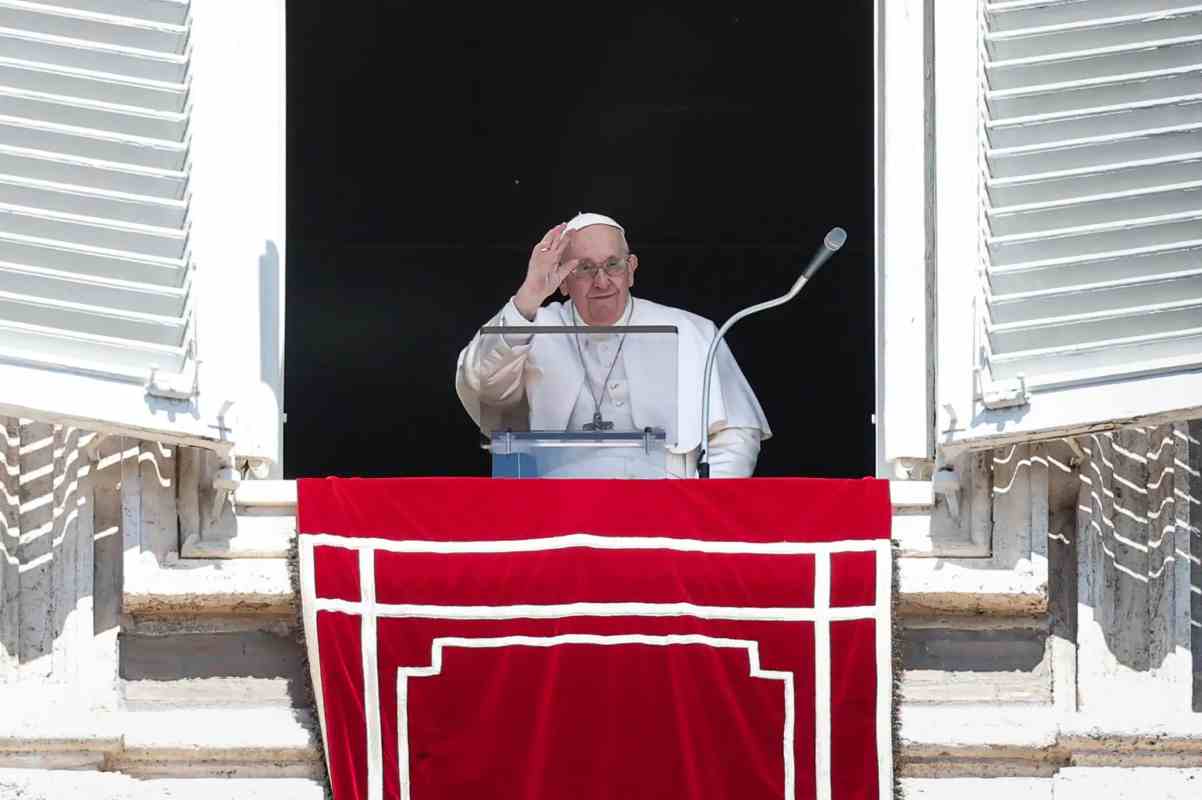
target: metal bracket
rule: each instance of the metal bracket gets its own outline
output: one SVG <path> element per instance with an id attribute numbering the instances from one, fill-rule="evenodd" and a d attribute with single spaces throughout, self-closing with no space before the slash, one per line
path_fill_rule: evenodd
<path id="1" fill-rule="evenodd" d="M 145 386 L 146 395 L 175 400 L 191 400 L 199 393 L 198 380 L 198 365 L 192 344 L 190 342 L 183 371 L 179 373 L 165 372 L 155 367 L 151 368 Z"/>
<path id="2" fill-rule="evenodd" d="M 233 466 L 227 463 L 218 469 L 213 479 L 214 498 L 210 517 L 215 520 L 219 518 L 222 510 L 227 500 L 231 500 L 241 481 L 241 476 Z"/>
<path id="3" fill-rule="evenodd" d="M 945 467 L 936 471 L 932 477 L 932 487 L 934 494 L 943 496 L 947 505 L 950 516 L 958 523 L 960 515 L 960 497 L 961 487 L 959 470 L 954 467 Z"/>
<path id="4" fill-rule="evenodd" d="M 1015 379 L 1009 379 L 1002 381 L 982 381 L 981 399 L 985 408 L 993 410 L 1029 405 L 1030 401 L 1024 375 L 1020 375 Z"/>
<path id="5" fill-rule="evenodd" d="M 935 460 L 928 458 L 899 457 L 890 461 L 889 465 L 892 471 L 892 476 L 895 480 L 910 481 L 931 481 L 935 470 Z"/>

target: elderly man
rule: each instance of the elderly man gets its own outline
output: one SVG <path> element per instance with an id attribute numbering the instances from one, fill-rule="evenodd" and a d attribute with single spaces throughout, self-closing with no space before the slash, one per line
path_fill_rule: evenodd
<path id="1" fill-rule="evenodd" d="M 525 277 L 516 294 L 485 327 L 674 325 L 677 329 L 678 440 L 669 455 L 665 473 L 675 477 L 694 477 L 701 438 L 701 387 L 705 356 L 717 330 L 712 322 L 697 315 L 630 295 L 640 260 L 629 249 L 622 226 L 608 216 L 584 212 L 548 231 L 532 250 Z M 613 333 L 578 336 L 574 347 L 540 346 L 541 336 L 478 334 L 459 355 L 455 388 L 466 410 L 485 433 L 504 428 L 571 431 L 596 429 L 613 422 L 616 430 L 641 430 L 672 411 L 657 407 L 665 402 L 649 383 L 656 365 L 639 364 L 635 346 L 623 351 L 624 337 Z M 753 473 L 762 440 L 772 435 L 760 405 L 725 343 L 720 343 L 711 392 L 707 455 L 713 477 L 747 477 Z M 542 305 L 557 289 L 569 300 Z M 563 379 L 547 381 L 549 373 Z"/>

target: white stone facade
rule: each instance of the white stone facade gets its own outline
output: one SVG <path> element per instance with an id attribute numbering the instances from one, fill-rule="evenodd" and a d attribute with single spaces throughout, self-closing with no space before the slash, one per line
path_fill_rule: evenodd
<path id="1" fill-rule="evenodd" d="M 1202 374 L 1199 370 L 1202 124 L 1197 97 L 1202 10 L 1185 0 L 879 0 L 876 6 L 878 475 L 892 479 L 902 653 L 900 777 L 911 798 L 1202 797 L 1202 542 Z M 283 0 L 65 0 L 34 3 L 0 0 L 0 95 L 21 113 L 0 118 L 0 229 L 0 508 L 0 797 L 319 797 L 323 776 L 286 558 L 295 527 L 295 485 L 279 478 L 282 386 L 284 149 Z"/>

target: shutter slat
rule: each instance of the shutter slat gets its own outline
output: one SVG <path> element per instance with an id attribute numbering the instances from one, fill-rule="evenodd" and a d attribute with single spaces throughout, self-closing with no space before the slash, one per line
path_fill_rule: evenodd
<path id="1" fill-rule="evenodd" d="M 38 208 L 82 216 L 179 229 L 185 224 L 187 205 L 181 201 L 160 199 L 21 178 L 0 173 L 0 205 L 14 205 Z"/>
<path id="2" fill-rule="evenodd" d="M 134 380 L 144 379 L 148 369 L 153 368 L 176 373 L 183 369 L 187 356 L 186 348 L 157 345 L 110 337 L 67 331 L 58 326 L 44 327 L 0 320 L 0 341 L 4 342 L 3 352 L 6 360 L 58 367 L 65 366 L 79 371 L 118 375 Z"/>
<path id="3" fill-rule="evenodd" d="M 64 298 L 73 298 L 83 304 L 123 311 L 173 317 L 183 316 L 190 289 L 188 282 L 180 287 L 163 286 L 101 278 L 54 270 L 34 268 L 22 265 L 0 263 L 0 291 L 49 300 Z"/>
<path id="4" fill-rule="evenodd" d="M 1002 123 L 989 126 L 988 141 L 991 148 L 1046 147 L 1067 146 L 1075 142 L 1086 142 L 1112 136 L 1140 133 L 1151 130 L 1173 127 L 1202 125 L 1202 91 L 1195 94 L 1170 99 L 1142 108 L 1113 107 L 1101 113 L 1082 113 L 1012 124 Z"/>
<path id="5" fill-rule="evenodd" d="M 8 116 L 81 128 L 128 134 L 133 136 L 177 142 L 182 141 L 186 132 L 188 115 L 184 113 L 158 112 L 153 110 L 72 98 L 46 93 L 26 91 L 0 85 L 0 116 Z"/>
<path id="6" fill-rule="evenodd" d="M 186 259 L 155 258 L 122 251 L 107 250 L 64 242 L 10 234 L 0 231 L 0 261 L 101 277 L 167 286 L 180 286 L 184 282 L 188 267 Z"/>
<path id="7" fill-rule="evenodd" d="M 1156 217 L 1185 213 L 1202 214 L 1202 182 L 1195 181 L 1106 194 L 1098 196 L 1029 203 L 993 209 L 989 211 L 989 227 L 995 237 L 1072 230 L 1079 226 L 1093 226 L 1130 220 L 1132 216 L 1132 207 L 1137 205 L 1141 214 Z"/>
<path id="8" fill-rule="evenodd" d="M 146 380 L 152 368 L 180 372 L 192 347 L 188 241 L 189 4 L 172 0 L 66 0 L 46 3 L 0 0 L 0 360 L 68 365 L 93 372 Z"/>
<path id="9" fill-rule="evenodd" d="M 182 24 L 176 25 L 108 14 L 101 14 L 67 8 L 61 6 L 13 0 L 0 0 L 0 27 L 20 29 L 30 32 L 145 50 L 179 54 L 184 51 L 188 37 L 188 27 Z"/>
<path id="10" fill-rule="evenodd" d="M 1202 83 L 1202 70 L 1192 67 L 1143 74 L 1135 78 L 1054 90 L 990 92 L 987 98 L 992 127 L 1012 124 L 1105 112 L 1120 106 L 1151 105 L 1173 102 L 1175 98 L 1188 98 L 1199 94 L 1199 87 Z"/>
<path id="11" fill-rule="evenodd" d="M 1030 91 L 1040 87 L 1082 82 L 1093 84 L 1122 80 L 1125 76 L 1192 67 L 1202 60 L 1202 36 L 1196 36 L 1159 42 L 1139 41 L 1126 45 L 1068 54 L 1058 54 L 1028 59 L 991 63 L 987 65 L 990 90 L 994 92 L 1020 89 Z"/>
<path id="12" fill-rule="evenodd" d="M 36 63 L 84 70 L 166 83 L 182 83 L 187 75 L 188 55 L 155 52 L 60 37 L 44 35 L 18 30 L 0 28 L 0 50 L 6 57 Z"/>
<path id="13" fill-rule="evenodd" d="M 989 271 L 989 282 L 995 296 L 1064 289 L 1068 287 L 1129 281 L 1136 282 L 1192 271 L 1202 263 L 1202 233 L 1199 238 L 1190 245 L 1168 250 L 1127 251 L 1090 259 L 1051 260 L 1041 265 L 1021 265 L 1014 267 L 994 266 Z"/>
<path id="14" fill-rule="evenodd" d="M 1093 50 L 1124 45 L 1136 40 L 1159 41 L 1188 37 L 1197 33 L 1197 16 L 1202 14 L 1202 4 L 1196 4 L 1191 7 L 1177 9 L 1170 13 L 1161 12 L 1138 14 L 1060 26 L 1020 29 L 988 34 L 985 39 L 987 56 L 994 62 Z"/>
<path id="15" fill-rule="evenodd" d="M 116 280 L 146 283 L 157 286 L 183 286 L 188 272 L 188 258 L 155 258 L 122 251 L 107 250 L 48 239 L 38 239 L 0 232 L 0 262 L 8 262 L 46 269 L 52 269 Z"/>
<path id="16" fill-rule="evenodd" d="M 0 56 L 0 86 L 23 91 L 45 93 L 82 100 L 133 108 L 179 113 L 184 110 L 187 98 L 187 86 L 181 83 L 166 83 L 44 64 Z"/>
<path id="17" fill-rule="evenodd" d="M 1024 263 L 1037 263 L 1052 259 L 1096 257 L 1110 252 L 1138 248 L 1174 249 L 1197 240 L 1202 230 L 1202 213 L 1164 218 L 1136 219 L 1095 226 L 1083 226 L 1073 229 L 1049 231 L 1042 235 L 1021 235 L 987 238 L 986 243 L 991 263 L 996 266 L 1016 265 Z"/>
<path id="18" fill-rule="evenodd" d="M 1158 159 L 1187 158 L 1194 153 L 1202 151 L 1202 125 L 1191 125 L 1162 130 L 1143 130 L 1124 136 L 1087 138 L 1063 147 L 1039 147 L 1007 150 L 987 149 L 988 178 L 992 180 L 1004 178 L 1032 178 L 1070 171 L 1091 171 L 1144 160 Z"/>
<path id="19" fill-rule="evenodd" d="M 1181 12 L 1195 7 L 1199 4 L 1190 0 L 1092 0 L 1086 3 L 1079 0 L 1015 0 L 1011 2 L 987 2 L 986 9 L 990 32 L 995 34 L 1019 30 L 1074 26 L 1094 27 L 1134 16 Z"/>
<path id="20" fill-rule="evenodd" d="M 1086 314 L 1076 314 L 997 325 L 991 325 L 991 341 L 998 351 L 1012 353 L 1021 351 L 1071 346 L 1084 342 L 1102 341 L 1113 337 L 1117 329 L 1129 336 L 1169 335 L 1179 331 L 1197 328 L 1202 329 L 1202 298 L 1192 296 L 1179 301 L 1145 306 L 1124 306 Z"/>
<path id="21" fill-rule="evenodd" d="M 140 167 L 179 171 L 184 169 L 187 158 L 187 142 L 173 142 L 71 127 L 20 119 L 0 117 L 0 145 L 50 152 Z"/>
<path id="22" fill-rule="evenodd" d="M 31 180 L 70 185 L 125 194 L 144 196 L 167 200 L 181 200 L 185 195 L 188 177 L 181 171 L 151 169 L 128 164 L 75 158 L 34 150 L 0 146 L 0 174 L 25 176 Z"/>
<path id="23" fill-rule="evenodd" d="M 993 356 L 992 374 L 995 379 L 1012 379 L 1023 375 L 1033 389 L 1057 387 L 1116 377 L 1135 377 L 1202 365 L 1202 328 L 1164 334 L 1105 339 L 1062 347 L 1041 349 Z"/>
<path id="24" fill-rule="evenodd" d="M 121 16 L 131 18 L 181 25 L 188 19 L 189 4 L 188 0 L 53 0 L 55 5 L 73 9 Z"/>
<path id="25" fill-rule="evenodd" d="M 986 368 L 993 379 L 1025 375 L 1037 385 L 1058 385 L 1101 375 L 1143 374 L 1150 360 L 1178 366 L 1194 363 L 1202 322 L 1202 3 L 1158 0 L 1017 0 L 985 4 L 982 89 L 985 223 Z"/>
<path id="26" fill-rule="evenodd" d="M 1052 202 L 1074 198 L 1084 198 L 1111 193 L 1147 189 L 1181 182 L 1202 181 L 1202 152 L 1187 155 L 1188 160 L 1164 159 L 1114 167 L 1107 166 L 1095 171 L 1050 177 L 1021 178 L 991 181 L 987 189 L 990 202 L 995 212 L 1004 207 L 1030 203 Z"/>
<path id="27" fill-rule="evenodd" d="M 1080 313 L 1102 313 L 1118 311 L 1132 306 L 1147 307 L 1172 303 L 1183 297 L 1202 298 L 1202 268 L 1188 272 L 1139 280 L 1125 280 L 1089 285 L 1076 285 L 1050 290 L 1008 294 L 996 294 L 991 297 L 990 308 L 993 323 L 997 325 L 1012 323 L 1029 323 L 1037 320 L 1055 318 L 1069 308 Z"/>
<path id="28" fill-rule="evenodd" d="M 66 328 L 79 333 L 90 334 L 151 344 L 179 347 L 182 343 L 186 322 L 178 316 L 157 316 L 139 312 L 132 312 L 66 301 L 0 291 L 0 317 L 7 321 L 46 328 Z"/>
<path id="29" fill-rule="evenodd" d="M 183 258 L 188 236 L 185 230 L 115 223 L 95 218 L 16 206 L 0 205 L 0 232 L 85 245 L 92 247 L 174 259 Z"/>

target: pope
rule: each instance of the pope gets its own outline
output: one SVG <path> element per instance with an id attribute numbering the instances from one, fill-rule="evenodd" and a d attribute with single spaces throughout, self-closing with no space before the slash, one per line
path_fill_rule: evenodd
<path id="1" fill-rule="evenodd" d="M 611 217 L 595 213 L 583 213 L 550 229 L 532 249 L 525 277 L 515 294 L 484 327 L 597 326 L 609 329 L 581 336 L 543 336 L 479 332 L 459 354 L 455 390 L 468 413 L 485 434 L 501 429 L 562 431 L 627 430 L 661 427 L 677 431 L 665 468 L 670 477 L 694 477 L 701 441 L 701 391 L 704 360 L 717 329 L 711 320 L 630 294 L 640 260 L 629 248 L 623 227 Z M 753 473 L 762 441 L 772 435 L 762 408 L 724 341 L 719 345 L 711 389 L 707 453 L 711 477 L 748 477 Z M 664 366 L 637 337 L 621 334 L 626 326 L 674 326 L 677 331 L 676 394 L 662 392 Z M 566 300 L 543 304 L 558 290 Z"/>

